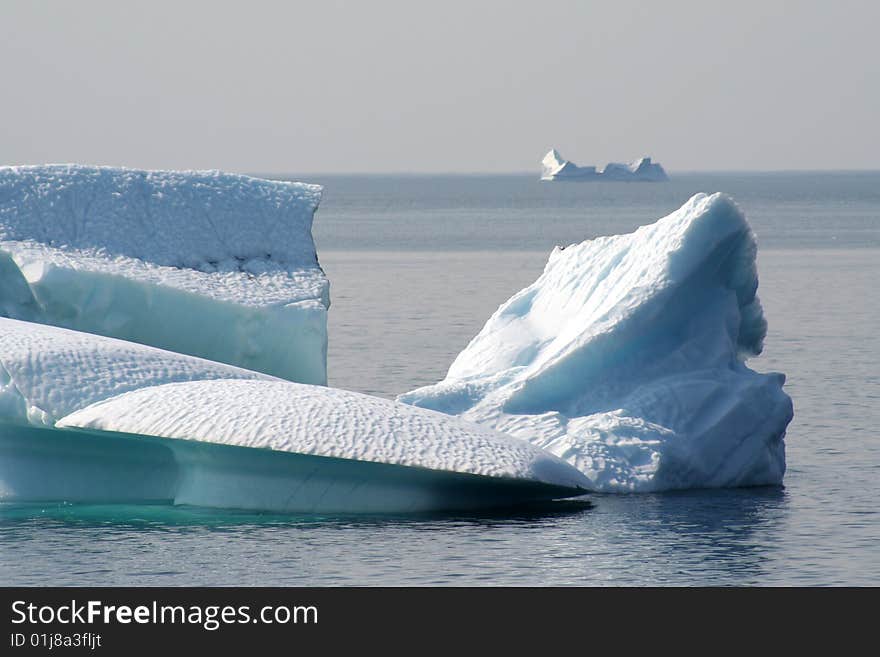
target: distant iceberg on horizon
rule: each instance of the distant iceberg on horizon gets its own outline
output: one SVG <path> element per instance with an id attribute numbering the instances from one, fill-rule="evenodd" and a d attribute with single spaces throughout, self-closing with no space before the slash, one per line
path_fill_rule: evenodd
<path id="1" fill-rule="evenodd" d="M 651 157 L 643 157 L 629 164 L 609 162 L 601 172 L 594 166 L 579 166 L 568 160 L 564 159 L 556 149 L 551 149 L 542 160 L 542 171 L 541 180 L 548 181 L 568 180 L 581 181 L 647 182 L 661 182 L 668 181 L 668 176 L 661 165 L 652 161 Z"/>

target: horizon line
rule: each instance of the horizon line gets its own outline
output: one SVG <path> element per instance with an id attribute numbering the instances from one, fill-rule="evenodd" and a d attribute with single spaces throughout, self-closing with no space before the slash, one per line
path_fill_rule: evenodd
<path id="1" fill-rule="evenodd" d="M 55 161 L 51 162 L 0 164 L 0 168 L 9 167 L 31 167 L 69 165 L 105 168 L 116 168 L 151 171 L 220 171 L 257 177 L 276 176 L 378 176 L 413 177 L 441 176 L 534 176 L 540 180 L 540 169 L 516 170 L 476 170 L 466 171 L 440 170 L 402 171 L 398 170 L 370 171 L 347 170 L 331 171 L 278 170 L 217 167 L 173 167 L 140 166 L 129 164 L 95 164 L 83 162 L 70 162 Z M 846 173 L 859 174 L 880 173 L 880 167 L 874 168 L 742 168 L 670 169 L 667 173 L 678 175 L 709 174 L 840 174 Z"/>
<path id="2" fill-rule="evenodd" d="M 245 174 L 260 177 L 275 175 L 344 176 L 384 176 L 407 177 L 442 176 L 534 176 L 540 180 L 540 171 L 530 170 L 484 171 L 448 171 L 444 170 L 432 171 L 316 171 L 307 172 L 303 171 L 252 171 Z M 667 170 L 668 174 L 682 175 L 703 174 L 824 174 L 859 173 L 880 173 L 880 167 L 876 168 L 819 169 L 803 168 L 755 169 L 695 169 Z"/>

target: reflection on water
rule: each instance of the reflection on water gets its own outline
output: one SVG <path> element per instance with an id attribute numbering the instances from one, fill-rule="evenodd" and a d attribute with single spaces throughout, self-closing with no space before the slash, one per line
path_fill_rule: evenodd
<path id="1" fill-rule="evenodd" d="M 550 518 L 579 513 L 594 507 L 593 501 L 586 497 L 553 501 L 535 502 L 508 507 L 463 511 L 437 512 L 420 512 L 393 514 L 297 514 L 209 508 L 184 505 L 156 504 L 0 503 L 0 522 L 6 531 L 11 531 L 17 523 L 26 525 L 35 521 L 55 521 L 59 523 L 84 527 L 140 528 L 147 527 L 207 526 L 216 527 L 227 525 L 239 527 L 250 524 L 258 527 L 326 523 L 339 524 L 407 523 L 446 522 L 465 519 L 485 521 L 501 520 L 505 522 L 532 521 L 545 517 Z"/>
<path id="2" fill-rule="evenodd" d="M 628 537 L 650 547 L 653 571 L 658 575 L 657 581 L 662 582 L 668 577 L 682 582 L 731 583 L 768 583 L 772 576 L 767 567 L 774 556 L 767 551 L 784 519 L 787 498 L 784 490 L 777 487 L 712 492 L 696 491 L 645 496 L 640 505 L 617 505 L 614 500 L 601 500 L 615 507 L 608 512 L 617 513 L 620 524 L 630 528 Z"/>
<path id="3" fill-rule="evenodd" d="M 772 583 L 773 535 L 784 524 L 787 495 L 779 488 L 726 491 L 697 491 L 662 495 L 593 496 L 590 501 L 572 501 L 497 512 L 392 516 L 294 516 L 162 506 L 0 505 L 0 570 L 6 583 L 199 584 L 305 585 L 310 584 L 513 584 L 530 585 L 676 583 Z M 71 546 L 78 546 L 76 558 L 70 561 L 47 558 L 67 552 Z"/>

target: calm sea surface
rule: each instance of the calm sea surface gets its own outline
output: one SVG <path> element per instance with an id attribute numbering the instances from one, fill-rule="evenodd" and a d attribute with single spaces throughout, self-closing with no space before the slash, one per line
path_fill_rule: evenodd
<path id="1" fill-rule="evenodd" d="M 295 176 L 327 187 L 314 227 L 320 258 L 332 282 L 329 368 L 331 385 L 388 397 L 443 377 L 446 367 L 502 301 L 538 276 L 552 246 L 627 231 L 674 210 L 696 191 L 727 191 L 740 203 L 758 234 L 762 300 L 771 326 L 763 355 L 750 363 L 755 369 L 785 371 L 796 411 L 786 439 L 788 464 L 785 487 L 622 496 L 592 496 L 593 508 L 561 505 L 514 515 L 332 517 L 259 515 L 188 508 L 0 505 L 0 584 L 93 584 L 116 585 L 557 584 L 880 584 L 880 233 L 880 173 L 679 174 L 669 184 L 539 183 L 531 176 L 384 177 L 380 176 Z"/>

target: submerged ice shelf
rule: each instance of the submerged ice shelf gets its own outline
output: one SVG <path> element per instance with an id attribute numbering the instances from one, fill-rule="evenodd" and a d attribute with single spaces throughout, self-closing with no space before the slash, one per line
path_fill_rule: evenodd
<path id="1" fill-rule="evenodd" d="M 330 286 L 318 262 L 310 227 L 322 192 L 320 186 L 263 180 L 218 172 L 146 171 L 72 165 L 0 167 L 0 315 L 64 327 L 128 340 L 236 365 L 305 383 L 326 384 L 327 314 Z"/>
<path id="2" fill-rule="evenodd" d="M 401 512 L 488 507 L 577 495 L 584 491 L 586 479 L 568 464 L 524 441 L 441 414 L 357 393 L 295 383 L 217 363 L 110 338 L 9 319 L 0 319 L 0 501 L 136 502 L 157 501 L 217 507 L 296 512 Z"/>
<path id="3" fill-rule="evenodd" d="M 617 492 L 780 484 L 785 470 L 784 432 L 792 417 L 792 401 L 783 391 L 784 375 L 758 373 L 748 368 L 744 360 L 761 352 L 767 326 L 757 295 L 756 240 L 740 209 L 727 196 L 698 194 L 675 212 L 628 235 L 605 237 L 554 250 L 541 277 L 501 306 L 451 366 L 444 381 L 399 396 L 400 401 L 449 413 L 527 440 L 567 460 L 589 477 L 591 490 Z"/>

